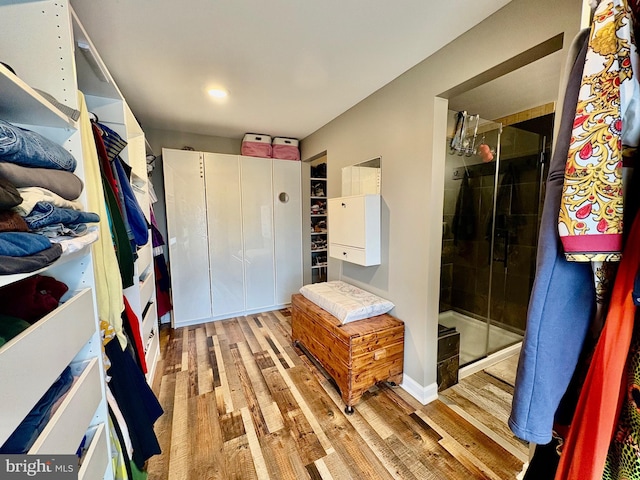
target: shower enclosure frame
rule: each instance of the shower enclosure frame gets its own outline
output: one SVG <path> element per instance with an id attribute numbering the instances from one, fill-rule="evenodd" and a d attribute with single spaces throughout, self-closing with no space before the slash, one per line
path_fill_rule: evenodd
<path id="1" fill-rule="evenodd" d="M 520 342 L 523 334 L 526 315 L 522 319 L 522 327 L 506 330 L 502 327 L 509 327 L 495 316 L 494 308 L 498 308 L 501 301 L 503 310 L 510 301 L 505 290 L 508 282 L 507 255 L 510 255 L 508 239 L 502 239 L 505 243 L 505 276 L 501 279 L 503 283 L 503 300 L 494 300 L 494 293 L 499 295 L 501 291 L 497 290 L 495 265 L 496 259 L 497 237 L 496 233 L 499 196 L 498 192 L 501 187 L 501 175 L 507 171 L 501 172 L 501 167 L 508 168 L 519 168 L 519 164 L 504 164 L 503 147 L 505 129 L 510 129 L 514 138 L 519 130 L 494 122 L 483 122 L 479 133 L 495 132 L 496 138 L 493 153 L 495 157 L 491 163 L 496 165 L 491 169 L 492 181 L 492 193 L 490 205 L 491 210 L 490 214 L 489 251 L 489 260 L 488 273 L 484 272 L 483 278 L 487 278 L 486 291 L 486 307 L 481 307 L 481 313 L 458 307 L 454 304 L 453 295 L 448 310 L 444 311 L 442 293 L 443 276 L 441 271 L 441 292 L 439 321 L 447 326 L 455 326 L 456 316 L 464 316 L 468 322 L 481 322 L 485 323 L 484 332 L 484 338 L 478 343 L 482 344 L 481 353 L 476 352 L 480 344 L 475 346 L 476 353 L 470 355 L 461 351 L 460 363 L 463 367 L 493 355 L 497 351 L 502 350 Z M 453 178 L 460 178 L 460 171 L 464 172 L 469 176 L 469 167 L 479 167 L 484 174 L 488 175 L 485 165 L 479 165 L 480 160 L 476 157 L 470 161 L 463 157 L 463 167 L 459 167 L 454 171 Z M 536 171 L 539 172 L 538 179 L 532 183 L 537 185 L 537 196 L 535 200 L 537 204 L 535 218 L 539 220 L 543 179 L 544 177 L 542 166 L 543 162 L 539 161 L 536 166 Z M 544 157 L 546 140 L 543 136 L 529 132 L 525 132 L 526 135 L 533 135 L 530 140 L 535 144 L 536 151 L 531 157 L 538 155 L 541 161 Z M 454 266 L 451 266 L 451 290 L 453 291 L 456 285 L 454 271 Z M 535 232 L 535 242 L 531 248 L 535 251 L 539 221 L 536 219 Z M 481 282 L 481 269 L 476 267 L 476 276 L 475 281 Z M 447 223 L 444 221 L 443 238 L 443 258 L 445 255 L 444 241 Z M 521 157 L 516 155 L 507 159 L 517 162 Z M 464 334 L 461 331 L 461 345 L 464 341 L 463 338 Z M 445 220 L 447 207 L 445 204 L 444 220 Z M 475 147 L 483 142 L 477 141 Z M 523 309 L 526 313 L 526 304 Z M 466 165 L 470 162 L 474 165 Z M 527 155 L 522 155 L 523 159 Z"/>

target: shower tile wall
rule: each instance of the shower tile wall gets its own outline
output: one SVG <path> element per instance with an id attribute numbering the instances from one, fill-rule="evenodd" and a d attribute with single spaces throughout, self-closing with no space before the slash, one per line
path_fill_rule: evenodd
<path id="1" fill-rule="evenodd" d="M 539 173 L 537 169 L 537 157 L 502 160 L 498 184 L 496 227 L 498 234 L 496 238 L 493 259 L 493 280 L 490 305 L 490 316 L 494 322 L 517 332 L 524 332 L 527 306 L 534 275 L 537 233 L 539 221 Z M 475 317 L 486 318 L 489 305 L 490 253 L 494 182 L 494 177 L 488 169 L 490 165 L 482 164 L 477 157 L 465 158 L 470 174 L 469 187 L 475 212 L 471 215 L 475 225 L 473 235 L 469 239 L 454 238 L 452 226 L 462 179 L 454 179 L 453 170 L 464 172 L 463 158 L 450 154 L 447 159 L 447 175 L 445 182 L 440 311 L 454 309 Z"/>

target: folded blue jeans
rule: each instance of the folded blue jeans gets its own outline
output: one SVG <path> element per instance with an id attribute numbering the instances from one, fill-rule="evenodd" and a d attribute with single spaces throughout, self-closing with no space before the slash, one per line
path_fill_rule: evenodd
<path id="1" fill-rule="evenodd" d="M 55 238 L 63 236 L 68 237 L 78 237 L 86 235 L 88 232 L 88 228 L 85 223 L 81 223 L 69 225 L 65 225 L 61 223 L 55 223 L 33 231 L 48 238 Z"/>
<path id="2" fill-rule="evenodd" d="M 27 167 L 48 168 L 73 172 L 76 167 L 76 160 L 71 154 L 61 146 L 35 132 L 18 127 L 4 121 L 0 120 L 0 161 L 13 163 Z"/>
<path id="3" fill-rule="evenodd" d="M 0 232 L 0 256 L 21 257 L 32 255 L 42 251 L 51 247 L 51 243 L 49 239 L 39 234 L 23 232 Z"/>
<path id="4" fill-rule="evenodd" d="M 95 223 L 100 221 L 99 217 L 96 213 L 87 212 L 66 208 L 58 207 L 49 202 L 37 202 L 30 214 L 24 218 L 30 229 L 34 230 L 54 224 L 74 225 L 80 223 Z"/>

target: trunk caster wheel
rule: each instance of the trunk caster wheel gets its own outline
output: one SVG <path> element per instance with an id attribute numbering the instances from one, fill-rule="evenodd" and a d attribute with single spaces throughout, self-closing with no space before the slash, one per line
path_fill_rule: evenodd
<path id="1" fill-rule="evenodd" d="M 354 409 L 353 406 L 346 405 L 344 410 L 345 414 L 350 415 L 352 415 L 354 413 Z"/>

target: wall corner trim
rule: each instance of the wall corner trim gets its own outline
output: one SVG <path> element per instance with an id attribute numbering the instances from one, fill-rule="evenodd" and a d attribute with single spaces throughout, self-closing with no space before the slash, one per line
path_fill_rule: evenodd
<path id="1" fill-rule="evenodd" d="M 437 399 L 438 397 L 437 385 L 435 382 L 426 386 L 423 386 L 404 373 L 402 382 L 400 386 L 408 393 L 422 404 L 425 405 Z"/>

